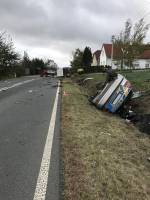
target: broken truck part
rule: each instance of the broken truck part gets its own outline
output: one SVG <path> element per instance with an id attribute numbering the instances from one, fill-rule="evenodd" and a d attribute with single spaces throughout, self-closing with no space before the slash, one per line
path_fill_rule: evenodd
<path id="1" fill-rule="evenodd" d="M 105 87 L 100 91 L 98 91 L 98 92 L 94 97 L 90 99 L 94 105 L 95 104 L 99 109 L 105 109 L 109 111 L 110 112 L 114 113 L 125 103 L 128 98 L 131 98 L 133 91 L 130 83 L 125 77 L 120 74 L 118 74 L 116 78 L 114 78 L 116 79 L 106 83 Z"/>

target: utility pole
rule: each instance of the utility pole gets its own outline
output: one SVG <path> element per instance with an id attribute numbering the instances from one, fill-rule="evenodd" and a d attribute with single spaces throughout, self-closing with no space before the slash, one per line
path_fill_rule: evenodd
<path id="1" fill-rule="evenodd" d="M 115 36 L 113 34 L 111 42 L 112 42 L 111 57 L 111 69 L 113 66 L 113 57 L 114 51 L 114 47 L 113 43 L 114 43 Z"/>
<path id="2" fill-rule="evenodd" d="M 122 64 L 121 69 L 125 68 L 124 67 L 124 50 L 125 49 L 121 48 L 122 54 L 123 55 L 122 58 Z"/>
<path id="3" fill-rule="evenodd" d="M 122 60 L 122 69 L 124 69 L 125 65 L 125 61 L 124 63 L 125 57 L 125 53 L 127 56 L 128 52 L 129 51 L 124 50 L 126 49 L 121 48 L 122 54 L 123 55 Z"/>

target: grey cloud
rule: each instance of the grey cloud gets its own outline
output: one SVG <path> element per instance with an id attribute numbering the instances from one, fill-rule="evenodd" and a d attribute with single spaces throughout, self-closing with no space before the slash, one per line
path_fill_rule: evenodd
<path id="1" fill-rule="evenodd" d="M 10 34 L 14 35 L 16 41 L 25 45 L 36 48 L 41 47 L 59 49 L 62 53 L 67 51 L 67 53 L 77 47 L 78 47 L 90 44 L 93 47 L 99 46 L 103 42 L 107 42 L 111 39 L 111 35 L 119 32 L 124 25 L 124 21 L 128 18 L 133 18 L 140 17 L 139 13 L 145 9 L 147 4 L 140 1 L 132 0 L 106 0 L 104 1 L 98 0 L 42 0 L 44 1 L 38 0 L 0 0 L 0 11 L 1 15 L 0 20 L 0 29 L 7 30 Z"/>
<path id="2" fill-rule="evenodd" d="M 20 33 L 25 31 L 25 29 L 27 33 L 29 30 L 29 34 L 31 34 L 31 29 L 34 33 L 36 27 L 39 26 L 44 25 L 45 27 L 45 22 L 47 18 L 45 13 L 44 12 L 39 6 L 35 5 L 36 6 L 31 6 L 27 5 L 24 1 L 18 1 L 20 0 L 13 1 L 12 5 L 9 0 L 4 0 L 5 3 L 0 4 L 0 11 L 1 15 L 0 22 L 1 27 L 5 27 L 15 32 L 15 31 Z"/>
<path id="3" fill-rule="evenodd" d="M 3 27 L 5 23 L 12 31 L 16 32 L 30 40 L 34 41 L 34 38 L 38 40 L 56 39 L 59 40 L 73 40 L 71 39 L 80 40 L 97 40 L 101 36 L 103 37 L 101 30 L 102 28 L 106 36 L 106 32 L 111 30 L 115 26 L 118 30 L 119 18 L 118 20 L 115 15 L 117 12 L 119 17 L 119 9 L 121 13 L 124 8 L 121 10 L 120 0 L 115 1 L 105 0 L 105 2 L 97 0 L 93 1 L 85 0 L 80 0 L 75 1 L 65 0 L 58 1 L 58 0 L 49 1 L 50 3 L 46 4 L 47 8 L 47 14 L 34 0 L 32 4 L 28 4 L 23 1 L 15 0 L 12 4 L 7 0 L 3 0 L 0 7 L 0 11 L 6 12 L 2 16 L 1 21 L 3 21 Z M 112 17 L 107 16 L 111 13 Z M 94 20 L 97 16 L 97 22 Z M 117 1 L 119 3 L 113 3 Z"/>

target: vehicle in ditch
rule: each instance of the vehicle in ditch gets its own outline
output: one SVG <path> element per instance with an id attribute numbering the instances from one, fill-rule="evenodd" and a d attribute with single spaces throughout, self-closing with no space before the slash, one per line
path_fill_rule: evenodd
<path id="1" fill-rule="evenodd" d="M 108 111 L 113 113 L 117 112 L 120 107 L 129 99 L 132 97 L 133 91 L 131 84 L 123 75 L 120 74 L 119 73 L 115 79 L 111 81 L 106 83 L 105 87 L 101 90 L 97 92 L 97 93 L 92 99 L 92 103 L 98 107 L 99 109 L 103 109 L 108 110 Z"/>

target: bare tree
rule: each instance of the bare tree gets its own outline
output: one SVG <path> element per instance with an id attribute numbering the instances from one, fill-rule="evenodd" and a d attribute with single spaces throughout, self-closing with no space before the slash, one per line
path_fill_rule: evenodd
<path id="1" fill-rule="evenodd" d="M 139 55 L 140 51 L 141 48 L 144 42 L 147 32 L 149 29 L 149 24 L 146 24 L 143 18 L 136 22 L 134 26 L 133 26 L 131 21 L 129 18 L 125 23 L 125 27 L 123 31 L 118 35 L 120 36 L 115 36 L 114 43 L 114 47 L 116 50 L 117 51 L 116 55 L 116 61 L 117 59 L 119 64 L 120 63 L 121 68 L 123 68 L 125 64 L 126 65 L 130 67 L 132 67 L 133 60 Z"/>

